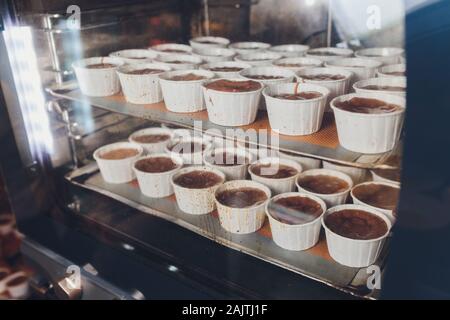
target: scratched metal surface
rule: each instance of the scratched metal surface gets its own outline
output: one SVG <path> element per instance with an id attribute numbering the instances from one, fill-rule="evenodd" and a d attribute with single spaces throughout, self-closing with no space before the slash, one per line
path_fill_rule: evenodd
<path id="1" fill-rule="evenodd" d="M 76 170 L 66 176 L 69 181 L 79 186 L 105 195 L 128 205 L 143 212 L 169 221 L 223 245 L 308 277 L 344 291 L 357 295 L 361 295 L 355 285 L 359 283 L 354 282 L 355 277 L 365 273 L 363 269 L 346 267 L 322 256 L 314 254 L 309 251 L 297 252 L 285 250 L 277 246 L 270 238 L 258 233 L 246 235 L 238 235 L 229 233 L 221 227 L 218 219 L 210 214 L 199 216 L 190 215 L 183 212 L 179 209 L 175 201 L 169 198 L 157 199 L 149 198 L 141 194 L 138 188 L 130 184 L 108 184 L 102 179 L 95 162 L 85 167 Z M 370 295 L 369 291 L 365 292 L 364 296 Z"/>

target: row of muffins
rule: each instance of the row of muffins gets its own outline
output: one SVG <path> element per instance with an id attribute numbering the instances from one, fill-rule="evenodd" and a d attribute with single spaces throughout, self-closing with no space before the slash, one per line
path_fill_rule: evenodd
<path id="1" fill-rule="evenodd" d="M 171 140 L 174 133 L 167 129 L 154 128 L 132 134 L 129 142 L 121 142 L 100 148 L 94 154 L 103 177 L 107 182 L 124 183 L 136 178 L 143 194 L 152 197 L 165 197 L 174 193 L 180 209 L 189 214 L 207 214 L 217 208 L 222 227 L 229 232 L 243 234 L 254 232 L 261 228 L 267 214 L 275 244 L 289 250 L 305 250 L 317 244 L 322 223 L 326 231 L 330 254 L 337 261 L 345 265 L 359 267 L 371 264 L 376 258 L 372 247 L 380 248 L 393 222 L 392 211 L 397 198 L 393 196 L 389 208 L 377 208 L 372 205 L 385 205 L 386 194 L 398 193 L 398 187 L 390 184 L 375 182 L 364 183 L 353 187 L 353 179 L 341 172 L 328 169 L 316 169 L 304 171 L 300 163 L 288 159 L 268 158 L 256 160 L 257 156 L 248 150 L 235 148 L 214 149 L 210 140 L 196 137 Z M 195 165 L 182 168 L 186 158 L 193 163 L 199 158 L 203 160 L 204 166 Z M 332 249 L 345 245 L 350 249 L 344 254 Z M 350 192 L 355 205 L 345 205 L 346 199 Z M 164 135 L 169 136 L 164 147 L 160 144 Z M 359 246 L 364 243 L 364 250 L 356 250 L 351 246 Z M 144 149 L 148 152 L 148 156 L 142 156 Z M 248 172 L 252 180 L 245 180 Z M 147 149 L 153 142 L 155 148 Z M 348 228 L 347 223 L 352 223 L 353 228 Z M 166 153 L 160 153 L 162 146 Z"/>
<path id="2" fill-rule="evenodd" d="M 174 112 L 195 112 L 207 109 L 210 122 L 225 126 L 240 126 L 249 124 L 255 121 L 258 108 L 267 108 L 271 128 L 276 132 L 287 135 L 308 135 L 320 130 L 324 112 L 330 104 L 336 116 L 339 140 L 342 146 L 352 151 L 363 153 L 379 153 L 391 151 L 399 137 L 403 121 L 405 99 L 406 78 L 396 76 L 405 72 L 403 65 L 387 65 L 388 71 L 378 70 L 384 62 L 375 60 L 376 53 L 382 49 L 366 49 L 366 55 L 374 59 L 350 58 L 341 58 L 348 55 L 338 48 L 312 49 L 309 54 L 321 53 L 316 56 L 325 60 L 325 67 L 318 67 L 324 60 L 316 60 L 315 67 L 302 69 L 295 72 L 290 70 L 296 64 L 292 63 L 271 66 L 251 67 L 240 62 L 220 62 L 202 67 L 209 70 L 183 70 L 169 71 L 172 66 L 157 64 L 133 64 L 120 66 L 117 71 L 113 68 L 96 68 L 97 65 L 104 66 L 107 59 L 117 58 L 91 58 L 85 60 L 75 68 L 83 92 L 97 87 L 98 79 L 92 72 L 103 75 L 105 79 L 98 85 L 103 86 L 111 82 L 107 75 L 115 77 L 119 88 L 119 78 L 126 99 L 133 103 L 150 103 L 164 100 L 168 110 Z M 378 53 L 383 58 L 398 59 L 403 50 L 391 48 Z M 221 70 L 219 76 L 223 78 L 223 73 L 229 73 L 231 78 L 214 79 L 217 74 L 210 70 Z M 357 94 L 345 95 L 352 85 Z M 272 61 L 261 58 L 258 63 L 271 63 Z M 292 84 L 294 78 L 303 84 Z M 310 59 L 301 57 L 288 59 Z M 382 78 L 371 78 L 377 74 Z M 371 114 L 362 118 L 361 114 Z M 392 94 L 400 96 L 395 99 Z"/>

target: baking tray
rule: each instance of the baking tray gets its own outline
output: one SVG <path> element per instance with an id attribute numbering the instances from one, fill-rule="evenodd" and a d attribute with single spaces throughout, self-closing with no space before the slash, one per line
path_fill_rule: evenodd
<path id="1" fill-rule="evenodd" d="M 109 184 L 103 180 L 95 162 L 66 174 L 66 178 L 70 183 L 89 190 L 94 191 L 114 199 L 143 212 L 171 222 L 227 247 L 250 255 L 283 268 L 315 280 L 356 296 L 371 299 L 377 298 L 378 291 L 371 291 L 367 289 L 367 279 L 370 275 L 366 268 L 353 268 L 340 265 L 330 257 L 323 232 L 317 245 L 309 250 L 299 252 L 289 251 L 279 247 L 273 242 L 269 224 L 267 218 L 262 229 L 255 233 L 244 235 L 232 234 L 223 229 L 220 225 L 217 212 L 199 216 L 186 214 L 179 209 L 174 196 L 160 199 L 146 197 L 140 191 L 136 181 L 124 184 Z M 385 264 L 387 245 L 376 263 L 382 270 Z"/>
<path id="2" fill-rule="evenodd" d="M 279 135 L 279 150 L 296 154 L 334 162 L 346 165 L 364 168 L 388 168 L 391 166 L 383 164 L 391 154 L 397 154 L 401 151 L 400 143 L 393 151 L 381 154 L 369 155 L 353 152 L 341 147 L 339 143 L 334 118 L 332 113 L 325 113 L 323 123 L 320 131 L 314 134 L 306 136 L 293 136 Z M 194 124 L 195 120 L 202 120 L 202 132 L 213 128 L 216 133 L 211 135 L 226 137 L 226 129 L 232 128 L 217 125 L 209 121 L 206 110 L 194 113 L 174 113 L 167 110 L 163 102 L 154 104 L 143 105 L 129 104 L 121 94 L 107 97 L 88 97 L 84 95 L 77 89 L 64 90 L 48 89 L 49 93 L 56 97 L 84 103 L 113 112 L 119 113 L 158 122 L 171 124 L 190 129 L 195 129 Z M 255 122 L 246 126 L 238 127 L 244 130 L 249 129 L 254 129 L 258 131 L 265 128 L 270 135 L 278 135 L 271 130 L 266 111 L 260 111 Z M 258 145 L 266 146 L 268 145 L 261 142 Z"/>

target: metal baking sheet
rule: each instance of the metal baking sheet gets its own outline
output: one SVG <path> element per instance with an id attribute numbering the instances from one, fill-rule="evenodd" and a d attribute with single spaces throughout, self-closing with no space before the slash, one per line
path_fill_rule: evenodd
<path id="1" fill-rule="evenodd" d="M 364 286 L 368 274 L 364 268 L 352 268 L 341 265 L 336 262 L 329 256 L 324 235 L 322 234 L 319 243 L 312 249 L 300 252 L 288 251 L 277 246 L 271 239 L 270 230 L 267 219 L 263 228 L 256 233 L 245 235 L 237 235 L 228 232 L 221 227 L 216 212 L 205 215 L 198 216 L 186 214 L 178 208 L 174 196 L 161 199 L 150 198 L 143 195 L 138 188 L 136 181 L 125 184 L 108 184 L 102 178 L 95 163 L 89 165 L 78 169 L 65 176 L 67 180 L 74 184 L 110 197 L 143 212 L 169 221 L 225 246 L 242 252 L 289 270 L 347 292 L 354 295 L 372 298 L 374 293 L 367 290 Z M 376 264 L 384 265 L 383 257 Z"/>
<path id="2" fill-rule="evenodd" d="M 384 154 L 368 155 L 357 153 L 347 150 L 339 145 L 333 116 L 326 113 L 321 131 L 309 136 L 295 137 L 291 136 L 279 135 L 279 150 L 289 152 L 335 162 L 351 166 L 355 166 L 365 168 L 381 168 L 386 167 L 383 163 L 390 154 L 399 152 L 395 150 Z M 231 128 L 217 125 L 209 121 L 206 111 L 185 114 L 169 112 L 165 107 L 164 103 L 160 103 L 149 105 L 139 105 L 128 103 L 122 95 L 106 97 L 89 97 L 85 96 L 77 89 L 73 90 L 48 90 L 51 94 L 57 97 L 75 101 L 81 101 L 96 107 L 114 112 L 159 122 L 172 124 L 191 129 L 194 129 L 193 121 L 198 120 L 202 120 L 202 130 L 215 129 L 223 137 L 227 136 L 225 130 Z M 272 134 L 268 121 L 266 112 L 260 112 L 255 123 L 240 128 L 245 130 L 251 128 L 257 130 L 266 129 Z M 263 142 L 259 144 L 264 146 Z"/>

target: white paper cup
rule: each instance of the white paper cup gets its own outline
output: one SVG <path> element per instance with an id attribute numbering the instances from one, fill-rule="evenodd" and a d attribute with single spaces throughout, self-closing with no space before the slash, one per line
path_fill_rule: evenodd
<path id="1" fill-rule="evenodd" d="M 162 123 L 161 126 L 161 128 L 168 129 L 172 131 L 173 135 L 173 139 L 188 138 L 192 137 L 193 130 L 192 132 L 191 130 L 168 124 Z"/>
<path id="2" fill-rule="evenodd" d="M 204 164 L 208 167 L 221 171 L 225 174 L 227 181 L 236 180 L 245 180 L 247 175 L 247 169 L 250 163 L 255 162 L 255 156 L 251 153 L 239 148 L 233 147 L 226 148 L 220 148 L 212 149 L 205 153 L 203 157 Z M 213 155 L 222 155 L 223 153 L 232 154 L 246 159 L 245 163 L 228 166 L 218 165 L 215 163 Z M 221 158 L 218 160 L 222 160 Z"/>
<path id="3" fill-rule="evenodd" d="M 209 121 L 222 126 L 238 126 L 247 125 L 255 121 L 262 90 L 262 86 L 257 90 L 245 92 L 227 92 L 210 89 L 205 87 L 209 82 L 217 81 L 216 79 L 203 84 L 202 88 L 208 114 Z M 229 79 L 235 81 L 247 81 L 244 79 Z"/>
<path id="4" fill-rule="evenodd" d="M 136 131 L 129 136 L 129 142 L 133 143 L 138 144 L 143 147 L 145 152 L 149 154 L 154 153 L 161 153 L 165 152 L 166 146 L 171 143 L 172 138 L 173 139 L 174 135 L 173 131 L 169 129 L 154 127 L 148 128 Z M 169 139 L 164 141 L 153 143 L 142 143 L 135 140 L 136 137 L 147 135 L 156 135 L 161 134 L 169 135 Z"/>
<path id="5" fill-rule="evenodd" d="M 106 145 L 99 148 L 94 152 L 93 156 L 96 161 L 101 173 L 103 179 L 108 183 L 118 184 L 122 183 L 126 183 L 131 181 L 135 179 L 135 175 L 133 170 L 132 165 L 136 159 L 140 157 L 144 152 L 143 148 L 139 145 L 134 143 L 126 142 L 119 142 L 107 145 Z M 101 155 L 107 152 L 118 149 L 122 149 L 123 148 L 137 149 L 138 153 L 135 156 L 123 159 L 116 160 L 106 159 L 101 158 Z"/>
<path id="6" fill-rule="evenodd" d="M 239 68 L 246 69 L 251 67 L 251 65 L 244 63 L 233 61 L 225 61 L 221 62 L 215 62 L 204 64 L 200 66 L 200 69 L 209 71 L 214 72 L 217 78 L 230 79 L 240 78 L 239 73 L 242 70 L 236 71 L 214 71 L 210 69 L 219 68 L 223 68 L 228 67 Z"/>
<path id="7" fill-rule="evenodd" d="M 120 91 L 120 84 L 118 76 L 116 72 L 117 68 L 121 66 L 123 62 L 117 58 L 105 57 L 93 57 L 74 62 L 72 66 L 75 72 L 81 92 L 85 95 L 95 97 L 112 96 Z M 112 64 L 116 66 L 109 68 L 99 68 L 101 69 L 86 68 L 86 66 L 102 63 Z"/>
<path id="8" fill-rule="evenodd" d="M 300 57 L 304 56 L 306 52 L 310 49 L 310 47 L 306 45 L 294 44 L 285 44 L 287 45 L 282 45 L 274 46 L 269 48 L 268 51 L 276 53 L 282 55 L 282 57 L 289 58 L 296 57 Z"/>
<path id="9" fill-rule="evenodd" d="M 161 44 L 155 45 L 149 48 L 148 49 L 158 54 L 158 56 L 170 55 L 177 54 L 191 54 L 193 50 L 190 46 L 184 44 L 170 43 L 164 43 L 166 44 Z M 181 52 L 173 52 L 169 50 L 176 50 Z M 170 51 L 165 51 L 168 50 Z"/>
<path id="10" fill-rule="evenodd" d="M 0 214 L 0 218 L 4 219 L 3 225 L 2 223 L 0 226 L 0 236 L 4 236 L 9 234 L 10 233 L 14 230 L 15 221 L 12 215 L 8 214 L 2 214 L 1 216 Z"/>
<path id="11" fill-rule="evenodd" d="M 397 72 L 404 73 L 406 77 L 406 65 L 404 64 L 395 64 L 393 65 L 389 65 L 381 67 L 377 73 L 377 76 L 380 78 L 389 77 L 389 78 L 393 77 L 397 77 L 400 75 L 391 74 Z"/>
<path id="12" fill-rule="evenodd" d="M 12 299 L 18 299 L 27 297 L 29 292 L 29 282 L 27 281 L 14 285 L 8 285 L 8 281 L 9 282 L 19 277 L 27 277 L 28 279 L 28 275 L 24 272 L 21 271 L 13 273 L 6 278 L 4 280 L 6 287 L 6 291 L 8 292 Z"/>
<path id="13" fill-rule="evenodd" d="M 230 49 L 224 48 L 210 47 L 212 48 L 195 49 L 193 55 L 197 56 L 207 63 L 215 62 L 232 61 L 234 56 L 237 54 L 234 51 Z"/>
<path id="14" fill-rule="evenodd" d="M 373 170 L 369 171 L 371 172 L 372 178 L 374 182 L 382 182 L 392 184 L 399 186 L 402 184 L 398 181 L 389 179 L 378 174 L 377 173 L 377 172 Z"/>
<path id="15" fill-rule="evenodd" d="M 405 64 L 406 66 L 406 61 L 407 63 L 406 58 L 407 57 L 401 56 L 399 58 L 399 63 L 401 64 Z"/>
<path id="16" fill-rule="evenodd" d="M 383 214 L 378 211 L 365 206 L 355 205 L 341 205 L 328 209 L 322 219 L 322 224 L 325 230 L 327 244 L 329 253 L 332 258 L 339 263 L 346 266 L 360 268 L 369 266 L 375 263 L 382 249 L 385 240 L 389 233 L 391 226 L 390 221 Z M 330 230 L 326 225 L 325 221 L 327 216 L 337 211 L 343 210 L 345 209 L 362 210 L 375 215 L 383 219 L 386 223 L 388 227 L 386 234 L 379 238 L 368 240 L 356 240 L 344 237 L 337 234 Z"/>
<path id="17" fill-rule="evenodd" d="M 173 188 L 171 181 L 171 177 L 182 168 L 183 164 L 181 157 L 177 157 L 162 153 L 141 157 L 135 160 L 132 167 L 134 171 L 138 181 L 139 187 L 142 193 L 146 196 L 153 198 L 161 198 L 170 196 L 174 193 Z M 172 170 L 164 172 L 151 173 L 142 171 L 136 168 L 136 163 L 141 160 L 151 158 L 155 158 L 157 157 L 162 157 L 170 159 L 177 164 L 176 168 Z"/>
<path id="18" fill-rule="evenodd" d="M 344 59 L 339 59 L 330 61 L 325 63 L 325 67 L 344 69 L 350 71 L 354 74 L 350 82 L 351 86 L 356 82 L 369 79 L 375 77 L 378 69 L 382 64 L 382 63 L 376 60 L 365 59 L 361 58 L 346 58 Z"/>
<path id="19" fill-rule="evenodd" d="M 325 169 L 337 171 L 341 172 L 348 175 L 352 180 L 354 184 L 358 184 L 364 182 L 368 179 L 367 171 L 366 169 L 341 165 L 326 161 L 322 161 L 324 170 Z"/>
<path id="20" fill-rule="evenodd" d="M 356 189 L 361 186 L 370 185 L 372 184 L 388 186 L 400 190 L 400 188 L 398 185 L 389 183 L 372 181 L 373 182 L 367 182 L 356 185 L 353 187 L 350 194 L 354 204 L 359 205 L 365 206 L 378 211 L 384 214 L 390 221 L 392 225 L 395 223 L 396 219 L 393 210 L 386 209 L 370 205 L 362 201 L 357 197 L 355 196 L 354 191 Z"/>
<path id="21" fill-rule="evenodd" d="M 168 66 L 156 63 L 143 63 L 141 64 L 135 64 L 125 65 L 118 68 L 117 73 L 118 73 L 124 96 L 128 102 L 136 104 L 149 104 L 161 102 L 163 99 L 161 88 L 159 82 L 159 76 L 163 73 L 172 70 Z M 162 72 L 151 74 L 129 74 L 130 71 L 146 69 L 147 68 L 152 69 L 163 70 Z"/>
<path id="22" fill-rule="evenodd" d="M 313 169 L 317 169 L 321 167 L 322 162 L 320 159 L 316 159 L 308 157 L 297 155 L 293 153 L 288 153 L 281 151 L 279 151 L 279 157 L 282 158 L 295 161 L 302 165 L 302 167 L 304 171 Z"/>
<path id="23" fill-rule="evenodd" d="M 392 48 L 386 47 L 384 48 L 373 48 L 363 49 L 355 52 L 356 57 L 372 59 L 379 61 L 384 65 L 398 64 L 400 62 L 400 58 L 404 52 L 404 49 L 400 48 Z"/>
<path id="24" fill-rule="evenodd" d="M 295 190 L 295 182 L 297 178 L 301 173 L 303 169 L 301 165 L 297 162 L 291 160 L 274 157 L 270 158 L 266 158 L 258 160 L 254 162 L 248 167 L 248 171 L 250 175 L 252 180 L 263 184 L 270 188 L 273 195 L 281 194 L 282 193 L 291 192 Z M 273 164 L 275 169 L 277 165 L 286 165 L 293 168 L 297 170 L 297 174 L 291 177 L 284 178 L 280 179 L 269 178 L 262 176 L 256 175 L 252 170 L 256 165 L 263 164 L 269 164 Z"/>
<path id="25" fill-rule="evenodd" d="M 274 61 L 282 58 L 283 57 L 279 54 L 273 52 L 267 51 L 263 51 L 265 52 L 258 52 L 242 54 L 238 54 L 234 59 L 235 59 L 235 61 L 247 63 L 253 66 L 270 66 L 272 63 Z"/>
<path id="26" fill-rule="evenodd" d="M 173 70 L 189 70 L 198 69 L 199 65 L 203 63 L 203 61 L 200 57 L 191 55 L 181 54 L 168 54 L 164 55 L 159 55 L 154 61 L 168 66 Z"/>
<path id="27" fill-rule="evenodd" d="M 289 69 L 270 66 L 260 66 L 258 67 L 254 67 L 242 70 L 239 74 L 242 77 L 248 80 L 256 81 L 260 83 L 265 87 L 269 85 L 272 85 L 284 83 L 292 83 L 295 78 L 295 73 Z M 251 76 L 276 76 L 282 78 L 276 79 L 252 79 Z M 265 99 L 261 97 L 259 107 L 260 110 L 266 110 L 266 106 Z"/>
<path id="28" fill-rule="evenodd" d="M 313 195 L 318 197 L 322 199 L 327 205 L 327 207 L 331 207 L 345 203 L 347 199 L 348 195 L 350 191 L 353 186 L 353 181 L 348 175 L 341 172 L 332 170 L 324 169 L 312 169 L 304 172 L 300 174 L 296 180 L 296 185 L 299 192 Z M 338 178 L 345 181 L 348 185 L 347 189 L 341 192 L 330 194 L 321 194 L 309 191 L 310 190 L 305 189 L 300 185 L 299 180 L 307 176 L 317 176 L 320 175 L 324 175 L 333 177 Z"/>
<path id="29" fill-rule="evenodd" d="M 268 43 L 258 42 L 237 42 L 229 45 L 229 48 L 233 49 L 235 51 L 239 54 L 244 54 L 266 50 L 272 46 Z"/>
<path id="30" fill-rule="evenodd" d="M 284 58 L 277 60 L 272 63 L 272 65 L 276 67 L 285 68 L 295 72 L 297 72 L 306 68 L 322 67 L 323 63 L 321 60 L 312 58 L 302 57 L 295 57 L 293 58 Z"/>
<path id="31" fill-rule="evenodd" d="M 348 57 L 352 57 L 354 53 L 353 50 L 345 48 L 327 47 L 321 47 L 323 48 L 318 48 L 310 49 L 310 50 L 306 52 L 306 57 L 311 58 L 318 59 L 324 62 L 326 62 L 334 60 Z M 337 55 L 326 55 L 320 53 L 327 53 L 330 52 Z"/>
<path id="32" fill-rule="evenodd" d="M 220 171 L 210 168 L 198 166 L 192 166 L 194 167 L 183 168 L 173 175 L 171 180 L 178 205 L 182 211 L 189 214 L 198 215 L 208 214 L 216 208 L 215 201 L 215 191 L 225 182 L 225 175 Z M 183 174 L 198 170 L 200 171 L 211 172 L 216 174 L 222 178 L 222 182 L 213 186 L 208 188 L 196 189 L 186 188 L 178 185 L 174 182 L 176 178 Z"/>
<path id="33" fill-rule="evenodd" d="M 207 36 L 204 36 L 200 37 L 196 37 L 189 40 L 190 45 L 194 50 L 198 50 L 208 48 L 226 48 L 230 43 L 229 39 L 223 37 Z"/>
<path id="34" fill-rule="evenodd" d="M 122 50 L 113 52 L 109 54 L 109 56 L 115 58 L 119 59 L 124 62 L 122 63 L 129 64 L 151 63 L 153 59 L 155 59 L 158 55 L 158 54 L 152 51 L 145 49 L 129 49 L 125 50 Z"/>
<path id="35" fill-rule="evenodd" d="M 212 147 L 212 142 L 208 139 L 200 137 L 185 137 L 178 139 L 173 139 L 171 143 L 165 147 L 165 152 L 174 157 L 181 157 L 183 161 L 183 164 L 188 165 L 203 165 L 203 155 L 209 151 Z M 192 150 L 195 151 L 191 153 L 187 152 L 181 153 L 177 151 L 181 150 L 172 150 L 172 147 L 180 143 L 184 143 L 185 142 L 190 142 L 202 144 L 205 146 L 204 150 Z"/>
<path id="36" fill-rule="evenodd" d="M 335 116 L 339 141 L 342 146 L 347 149 L 356 152 L 368 154 L 374 154 L 386 152 L 392 150 L 399 139 L 403 123 L 406 103 L 405 98 L 393 95 L 378 93 L 357 93 L 337 97 L 330 102 Z M 380 114 L 364 114 L 346 111 L 335 107 L 337 102 L 349 100 L 355 97 L 377 99 L 398 105 L 403 109 L 395 112 Z"/>
<path id="37" fill-rule="evenodd" d="M 214 78 L 214 73 L 206 70 L 178 70 L 176 71 L 170 71 L 159 76 L 162 91 L 166 107 L 169 111 L 179 113 L 188 113 L 201 111 L 205 109 L 205 105 L 203 97 L 202 84 L 208 80 Z M 190 73 L 205 77 L 205 79 L 190 81 L 179 81 L 171 80 L 171 77 L 185 75 Z"/>
<path id="38" fill-rule="evenodd" d="M 327 101 L 326 106 L 326 111 L 331 111 L 329 104 L 331 100 L 338 96 L 348 93 L 350 86 L 350 82 L 353 75 L 351 71 L 335 68 L 326 68 L 319 67 L 317 68 L 305 68 L 297 72 L 296 75 L 297 82 L 309 83 L 325 87 L 330 91 Z M 303 76 L 308 76 L 321 75 L 319 74 L 341 75 L 345 77 L 344 79 L 336 80 L 311 80 L 303 78 Z"/>
<path id="39" fill-rule="evenodd" d="M 308 194 L 293 192 L 278 195 L 272 198 L 266 205 L 266 213 L 269 219 L 272 235 L 272 237 L 275 243 L 282 248 L 293 251 L 301 251 L 306 250 L 315 246 L 319 240 L 321 227 L 321 219 L 327 208 L 325 202 L 319 198 Z M 319 203 L 322 208 L 322 213 L 315 220 L 302 224 L 287 224 L 273 218 L 269 209 L 271 204 L 280 199 L 284 198 L 293 197 L 294 195 L 311 199 Z"/>
<path id="40" fill-rule="evenodd" d="M 287 83 L 283 84 L 271 85 L 263 90 L 263 95 L 266 101 L 267 112 L 271 128 L 274 132 L 281 134 L 293 136 L 304 135 L 310 135 L 320 130 L 328 96 L 330 92 L 327 88 L 318 85 L 310 84 Z M 317 98 L 306 100 L 292 100 L 276 98 L 274 96 L 280 94 L 291 94 L 304 92 L 309 91 L 319 92 L 323 95 Z"/>
<path id="41" fill-rule="evenodd" d="M 247 234 L 255 232 L 263 226 L 265 219 L 265 206 L 271 196 L 271 191 L 265 186 L 257 182 L 245 180 L 236 180 L 227 182 L 218 188 L 215 193 L 215 199 L 219 217 L 219 220 L 222 227 L 229 232 L 236 234 Z M 241 188 L 256 188 L 263 191 L 267 196 L 267 200 L 254 206 L 246 208 L 234 208 L 223 205 L 217 199 L 218 193 L 228 190 L 238 189 Z"/>
<path id="42" fill-rule="evenodd" d="M 406 88 L 407 84 L 406 81 L 406 77 L 392 77 L 390 78 L 373 78 L 366 80 L 359 81 L 354 83 L 353 88 L 356 93 L 379 93 L 397 95 L 397 96 L 406 97 Z M 384 86 L 400 87 L 404 89 L 404 91 L 398 91 L 376 90 L 365 89 L 363 88 L 369 85 Z"/>

